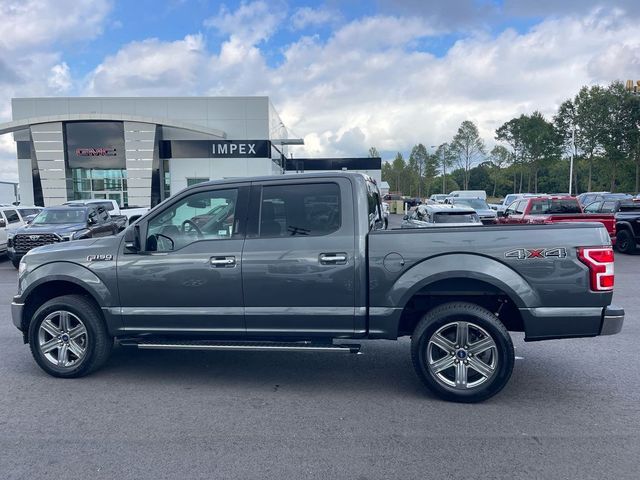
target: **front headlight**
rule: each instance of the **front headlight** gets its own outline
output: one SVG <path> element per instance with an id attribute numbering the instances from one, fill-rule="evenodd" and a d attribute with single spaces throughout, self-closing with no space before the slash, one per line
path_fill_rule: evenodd
<path id="1" fill-rule="evenodd" d="M 91 235 L 91 230 L 87 229 L 83 229 L 73 233 L 71 236 L 71 240 L 76 240 L 80 239 L 87 238 Z"/>

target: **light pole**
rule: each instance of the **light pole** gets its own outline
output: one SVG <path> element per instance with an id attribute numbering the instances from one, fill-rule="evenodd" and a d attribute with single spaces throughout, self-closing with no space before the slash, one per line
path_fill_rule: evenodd
<path id="1" fill-rule="evenodd" d="M 569 195 L 573 194 L 572 193 L 573 168 L 574 164 L 575 142 L 575 123 L 572 128 L 572 144 L 571 148 L 570 165 L 569 187 Z"/>

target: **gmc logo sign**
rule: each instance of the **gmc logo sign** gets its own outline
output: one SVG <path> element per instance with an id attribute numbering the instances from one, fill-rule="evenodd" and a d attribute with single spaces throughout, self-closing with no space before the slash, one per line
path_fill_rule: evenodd
<path id="1" fill-rule="evenodd" d="M 105 147 L 101 147 L 97 148 L 76 148 L 75 152 L 77 156 L 116 156 L 117 154 L 115 148 Z"/>

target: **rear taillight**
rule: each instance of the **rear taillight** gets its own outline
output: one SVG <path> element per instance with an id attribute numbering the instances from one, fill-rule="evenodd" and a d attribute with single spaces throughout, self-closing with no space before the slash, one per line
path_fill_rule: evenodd
<path id="1" fill-rule="evenodd" d="M 590 288 L 594 291 L 608 291 L 613 290 L 614 284 L 614 255 L 612 247 L 578 247 L 578 256 L 581 261 L 589 267 L 590 275 Z"/>

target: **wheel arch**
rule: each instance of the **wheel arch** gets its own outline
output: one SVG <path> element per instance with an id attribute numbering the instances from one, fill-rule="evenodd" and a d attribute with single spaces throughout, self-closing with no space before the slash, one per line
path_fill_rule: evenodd
<path id="1" fill-rule="evenodd" d="M 370 319 L 375 329 L 384 330 L 385 324 L 390 338 L 410 334 L 422 315 L 436 306 L 453 301 L 466 301 L 483 306 L 494 313 L 498 312 L 501 320 L 510 331 L 524 331 L 524 323 L 519 309 L 534 307 L 540 304 L 539 296 L 524 277 L 507 265 L 492 258 L 476 254 L 460 253 L 453 253 L 430 258 L 412 267 L 397 279 L 391 289 L 387 299 L 388 305 L 393 306 L 391 315 L 386 319 L 380 319 L 380 327 L 375 319 Z M 499 303 L 505 303 L 498 311 Z"/>
<path id="2" fill-rule="evenodd" d="M 32 316 L 41 305 L 50 299 L 65 295 L 80 295 L 86 298 L 94 304 L 102 317 L 106 321 L 102 307 L 112 305 L 112 295 L 99 277 L 87 268 L 68 262 L 54 262 L 39 267 L 28 274 L 22 287 L 22 296 L 24 300 L 24 307 L 21 322 L 21 331 L 26 332 Z"/>

